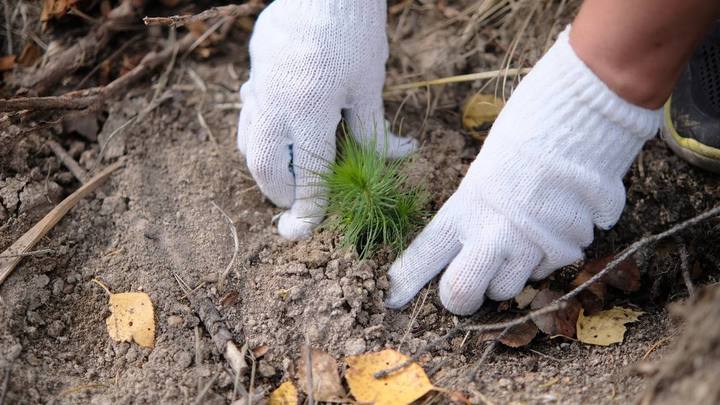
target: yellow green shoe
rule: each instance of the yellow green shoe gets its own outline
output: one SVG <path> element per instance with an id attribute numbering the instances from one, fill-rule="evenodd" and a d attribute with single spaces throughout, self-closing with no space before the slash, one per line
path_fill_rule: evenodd
<path id="1" fill-rule="evenodd" d="M 720 29 L 716 29 L 704 41 L 694 54 L 688 66 L 683 73 L 664 109 L 664 124 L 661 133 L 664 140 L 675 153 L 697 167 L 720 174 Z"/>

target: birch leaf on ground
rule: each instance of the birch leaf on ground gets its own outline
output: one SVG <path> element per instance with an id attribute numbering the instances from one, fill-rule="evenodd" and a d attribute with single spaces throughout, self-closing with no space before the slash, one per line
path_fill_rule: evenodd
<path id="1" fill-rule="evenodd" d="M 276 390 L 271 393 L 269 400 L 269 405 L 298 405 L 298 393 L 295 387 L 292 382 L 286 381 L 279 386 Z"/>
<path id="2" fill-rule="evenodd" d="M 581 310 L 577 321 L 577 337 L 581 342 L 595 345 L 608 346 L 615 343 L 619 343 L 623 342 L 626 329 L 625 324 L 635 322 L 643 312 L 621 307 L 615 307 L 609 310 L 600 312 L 593 315 L 585 316 L 583 310 Z"/>
<path id="3" fill-rule="evenodd" d="M 325 352 L 317 349 L 310 350 L 311 357 L 312 385 L 313 399 L 316 401 L 329 401 L 333 402 L 341 400 L 345 395 L 338 372 L 336 360 L 332 356 Z M 305 393 L 309 392 L 308 387 L 307 364 L 307 349 L 303 348 L 298 364 L 297 373 L 299 384 Z"/>
<path id="4" fill-rule="evenodd" d="M 493 123 L 499 114 L 504 104 L 502 100 L 492 95 L 484 94 L 475 94 L 465 103 L 462 112 L 463 127 L 468 130 L 473 138 L 480 140 L 484 139 Z"/>
<path id="5" fill-rule="evenodd" d="M 350 392 L 358 402 L 379 405 L 402 405 L 409 404 L 418 399 L 434 388 L 423 369 L 416 362 L 384 378 L 376 379 L 373 374 L 407 361 L 408 357 L 394 350 L 388 349 L 379 352 L 369 353 L 356 356 L 350 356 L 345 359 L 348 367 L 345 377 L 350 388 Z"/>
<path id="6" fill-rule="evenodd" d="M 146 293 L 138 292 L 126 293 L 111 294 L 109 301 L 111 316 L 106 319 L 107 330 L 111 338 L 118 342 L 126 342 L 135 341 L 139 346 L 154 348 L 155 328 L 154 311 L 152 302 Z"/>

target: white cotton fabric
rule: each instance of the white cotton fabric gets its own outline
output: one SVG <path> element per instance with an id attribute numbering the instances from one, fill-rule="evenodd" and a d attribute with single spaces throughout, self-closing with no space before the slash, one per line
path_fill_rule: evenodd
<path id="1" fill-rule="evenodd" d="M 475 312 L 482 304 L 485 296 L 494 300 L 507 300 L 518 294 L 529 279 L 542 279 L 558 268 L 583 258 L 583 249 L 593 240 L 593 224 L 606 230 L 617 222 L 625 204 L 625 193 L 622 178 L 646 140 L 655 135 L 661 122 L 661 112 L 632 105 L 613 93 L 575 54 L 569 43 L 569 27 L 519 85 L 500 114 L 479 154 L 458 188 L 429 224 L 389 270 L 391 285 L 387 305 L 396 309 L 409 302 L 425 284 L 447 267 L 439 283 L 439 295 L 446 308 L 455 314 L 466 315 Z"/>
<path id="2" fill-rule="evenodd" d="M 239 120 L 238 147 L 261 191 L 276 205 L 289 209 L 279 217 L 278 232 L 289 240 L 309 237 L 313 229 L 325 215 L 324 191 L 319 176 L 336 157 L 335 133 L 342 114 L 345 118 L 354 137 L 361 141 L 372 140 L 391 157 L 403 156 L 415 148 L 414 141 L 387 133 L 383 116 L 382 93 L 388 49 L 386 34 L 386 0 L 275 0 L 263 11 L 257 20 L 250 43 L 251 66 L 249 79 L 241 88 L 242 109 Z"/>

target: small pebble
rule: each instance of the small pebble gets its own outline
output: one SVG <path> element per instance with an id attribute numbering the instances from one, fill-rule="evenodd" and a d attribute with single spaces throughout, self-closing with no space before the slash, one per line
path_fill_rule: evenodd
<path id="1" fill-rule="evenodd" d="M 191 353 L 184 351 L 178 351 L 173 357 L 173 359 L 178 367 L 183 369 L 189 367 L 192 363 L 192 357 Z"/>
<path id="2" fill-rule="evenodd" d="M 36 276 L 33 281 L 33 284 L 38 288 L 42 288 L 48 285 L 50 281 L 49 277 L 45 274 L 41 274 L 41 275 Z"/>
<path id="3" fill-rule="evenodd" d="M 125 357 L 126 361 L 131 362 L 133 362 L 138 359 L 137 358 L 138 354 L 136 349 L 133 347 L 131 347 L 127 352 L 125 355 Z"/>
<path id="4" fill-rule="evenodd" d="M 365 352 L 366 348 L 366 343 L 364 339 L 360 338 L 355 338 L 348 340 L 345 344 L 345 354 L 348 356 L 357 355 Z"/>
<path id="5" fill-rule="evenodd" d="M 53 296 L 58 296 L 62 294 L 64 290 L 65 284 L 63 280 L 58 278 L 53 283 L 52 288 L 52 292 Z"/>
<path id="6" fill-rule="evenodd" d="M 265 378 L 269 378 L 275 375 L 276 371 L 266 360 L 260 360 L 258 364 L 258 371 L 261 376 Z"/>
<path id="7" fill-rule="evenodd" d="M 169 327 L 176 328 L 181 326 L 184 322 L 183 318 L 181 316 L 173 315 L 172 315 L 167 318 L 167 323 Z"/>
<path id="8" fill-rule="evenodd" d="M 59 320 L 55 320 L 48 326 L 47 331 L 48 335 L 52 336 L 53 337 L 57 337 L 61 336 L 64 330 L 65 326 L 63 322 Z"/>

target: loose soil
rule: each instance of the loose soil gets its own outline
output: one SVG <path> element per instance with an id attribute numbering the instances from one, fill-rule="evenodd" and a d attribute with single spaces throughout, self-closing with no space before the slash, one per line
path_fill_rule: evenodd
<path id="1" fill-rule="evenodd" d="M 251 347 L 267 346 L 269 350 L 258 362 L 254 391 L 268 392 L 295 375 L 295 363 L 306 340 L 340 360 L 345 356 L 390 347 L 412 355 L 461 320 L 442 309 L 433 281 L 404 311 L 387 310 L 382 304 L 388 285 L 386 273 L 394 255 L 383 251 L 370 260 L 360 261 L 351 251 L 339 249 L 337 236 L 321 230 L 309 241 L 287 242 L 273 230 L 273 216 L 280 212 L 255 187 L 235 146 L 238 88 L 247 75 L 246 32 L 237 29 L 211 60 L 183 58 L 170 76 L 172 97 L 139 123 L 112 140 L 104 155 L 110 161 L 124 155 L 128 163 L 91 197 L 80 202 L 37 247 L 55 253 L 26 258 L 0 289 L 0 368 L 10 367 L 11 374 L 6 401 L 13 404 L 58 403 L 192 403 L 206 384 L 217 377 L 202 403 L 223 404 L 231 402 L 234 381 L 176 281 L 174 274 L 214 300 L 235 336 L 245 338 Z M 680 276 L 679 246 L 688 248 L 693 278 L 698 285 L 718 280 L 718 220 L 709 220 L 666 242 L 635 255 L 643 273 L 643 290 L 630 296 L 615 292 L 608 303 L 641 308 L 646 314 L 629 326 L 624 343 L 608 347 L 589 346 L 569 339 L 538 336 L 529 346 L 515 350 L 500 346 L 470 382 L 467 377 L 488 344 L 472 334 L 457 336 L 424 356 L 422 364 L 437 386 L 464 391 L 473 403 L 624 403 L 642 396 L 648 380 L 634 370 L 645 360 L 661 359 L 682 329 L 666 312 L 666 302 L 681 300 L 688 294 Z M 616 253 L 644 235 L 659 232 L 714 205 L 720 188 L 720 178 L 693 168 L 672 154 L 660 140 L 651 140 L 625 178 L 629 202 L 618 225 L 611 231 L 597 233 L 596 242 L 587 249 L 588 259 Z M 453 192 L 481 145 L 462 130 L 460 115 L 461 102 L 476 90 L 466 83 L 433 89 L 431 98 L 424 89 L 411 92 L 407 99 L 387 97 L 387 116 L 402 121 L 403 132 L 419 139 L 423 146 L 412 163 L 415 180 L 426 184 L 432 196 L 430 210 L 436 210 Z M 0 170 L 0 249 L 5 249 L 65 196 L 80 186 L 44 144 L 52 130 L 24 131 L 19 125 L 2 137 L 14 137 Z M 389 64 L 389 80 L 400 83 L 419 71 L 440 76 L 495 68 L 506 43 L 488 40 L 481 53 L 461 60 L 447 41 L 463 32 L 452 26 L 422 39 L 400 29 Z M 99 279 L 114 292 L 146 291 L 156 308 L 157 333 L 155 349 L 143 349 L 134 344 L 112 342 L 106 333 L 107 294 L 90 280 Z M 110 102 L 100 135 L 101 142 L 147 102 L 153 90 L 149 82 L 129 91 L 123 99 Z M 89 171 L 98 165 L 99 144 L 72 132 L 60 131 L 58 140 Z M 227 223 L 213 202 L 227 212 L 237 228 L 240 245 L 238 257 L 226 278 L 221 277 L 235 248 Z M 558 271 L 547 283 L 564 290 L 578 267 Z M 502 308 L 491 302 L 476 316 L 479 322 L 496 319 Z M 212 134 L 198 124 L 197 108 L 201 108 Z M 439 12 L 418 14 L 432 21 L 440 21 Z M 437 404 L 450 402 L 446 396 L 432 395 Z M 491 31 L 485 38 L 502 38 Z M 199 90 L 197 76 L 207 89 Z"/>

